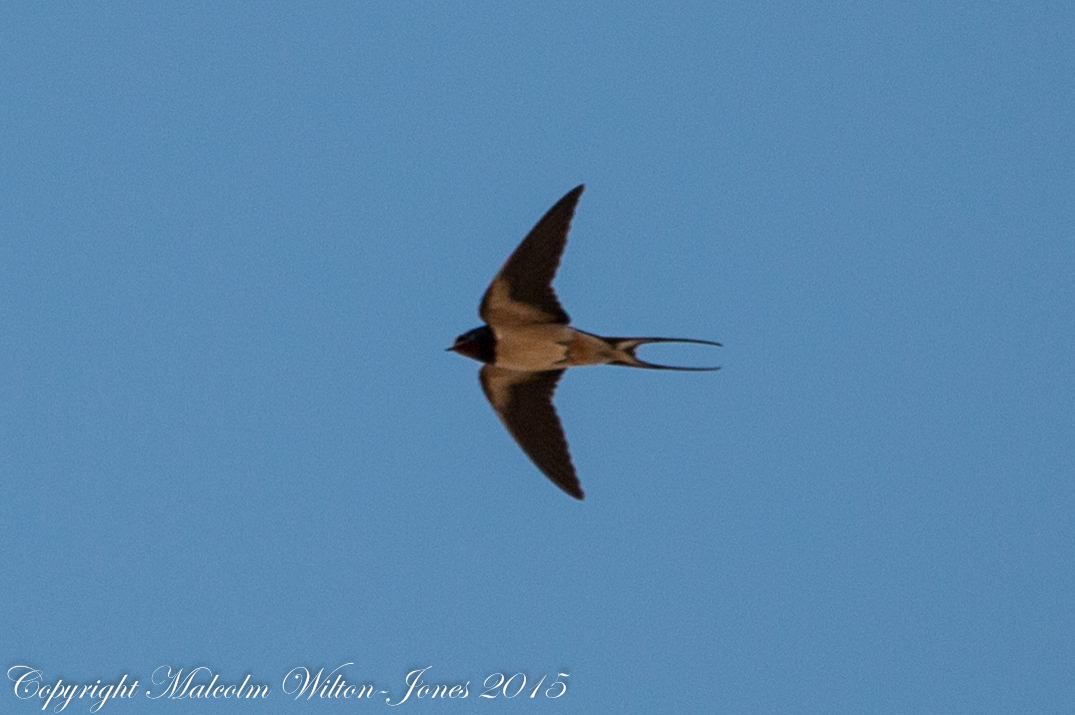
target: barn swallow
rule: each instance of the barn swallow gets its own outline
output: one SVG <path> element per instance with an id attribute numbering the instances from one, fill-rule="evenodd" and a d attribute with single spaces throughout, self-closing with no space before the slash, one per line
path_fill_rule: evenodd
<path id="1" fill-rule="evenodd" d="M 483 391 L 505 427 L 538 468 L 560 489 L 582 501 L 584 494 L 570 456 L 562 426 L 551 400 L 558 382 L 567 367 L 608 364 L 661 370 L 710 371 L 720 367 L 678 367 L 648 363 L 636 357 L 635 350 L 643 344 L 665 342 L 692 343 L 719 346 L 715 341 L 654 337 L 602 337 L 569 327 L 569 320 L 551 285 L 565 247 L 571 221 L 585 185 L 578 186 L 561 198 L 537 223 L 495 275 L 480 304 L 479 315 L 486 324 L 457 337 L 451 350 L 484 363 L 479 375 Z"/>

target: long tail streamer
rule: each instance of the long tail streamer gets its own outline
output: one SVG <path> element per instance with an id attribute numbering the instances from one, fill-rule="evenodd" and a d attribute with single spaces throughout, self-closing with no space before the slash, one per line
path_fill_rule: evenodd
<path id="1" fill-rule="evenodd" d="M 615 361 L 611 364 L 650 369 L 689 371 L 717 371 L 721 367 L 692 367 L 670 366 L 651 363 L 642 360 L 636 357 L 635 351 L 639 346 L 651 343 L 687 343 L 708 345 L 722 347 L 720 343 L 710 341 L 694 339 L 664 338 L 654 337 L 635 337 L 631 338 L 604 338 L 613 348 L 624 353 L 628 359 Z"/>

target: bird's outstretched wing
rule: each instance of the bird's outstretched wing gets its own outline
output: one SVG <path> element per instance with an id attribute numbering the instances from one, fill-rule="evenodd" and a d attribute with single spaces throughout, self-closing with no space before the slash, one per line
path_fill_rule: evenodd
<path id="1" fill-rule="evenodd" d="M 564 196 L 542 217 L 506 261 L 489 286 L 482 300 L 479 311 L 480 317 L 490 325 L 521 325 L 551 323 L 566 324 L 571 320 L 560 304 L 551 285 L 560 261 L 577 203 L 585 185 L 579 185 Z"/>
<path id="2" fill-rule="evenodd" d="M 499 417 L 518 444 L 534 463 L 551 481 L 568 494 L 580 500 L 585 497 L 571 460 L 562 426 L 552 402 L 553 393 L 564 370 L 533 372 L 517 371 L 486 365 L 480 369 L 480 381 L 484 392 Z"/>

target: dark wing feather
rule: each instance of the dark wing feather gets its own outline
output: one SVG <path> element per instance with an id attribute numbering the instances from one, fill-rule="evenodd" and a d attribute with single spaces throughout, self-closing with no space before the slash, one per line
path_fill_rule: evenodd
<path id="1" fill-rule="evenodd" d="M 581 185 L 566 194 L 541 218 L 507 260 L 493 280 L 483 297 L 479 311 L 481 318 L 490 325 L 549 323 L 566 324 L 571 320 L 560 304 L 551 285 L 560 261 L 577 203 L 585 187 Z"/>
<path id="2" fill-rule="evenodd" d="M 563 491 L 580 500 L 584 495 L 571 460 L 566 439 L 559 419 L 552 402 L 553 393 L 564 370 L 533 372 L 514 371 L 485 364 L 480 371 L 480 380 L 484 392 L 503 423 L 518 444 L 540 470 Z"/>

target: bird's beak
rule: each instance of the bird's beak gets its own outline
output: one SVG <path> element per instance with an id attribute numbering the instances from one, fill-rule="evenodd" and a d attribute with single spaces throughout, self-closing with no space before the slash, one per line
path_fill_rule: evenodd
<path id="1" fill-rule="evenodd" d="M 451 347 L 446 348 L 446 351 L 455 351 L 457 347 L 453 346 Z"/>

